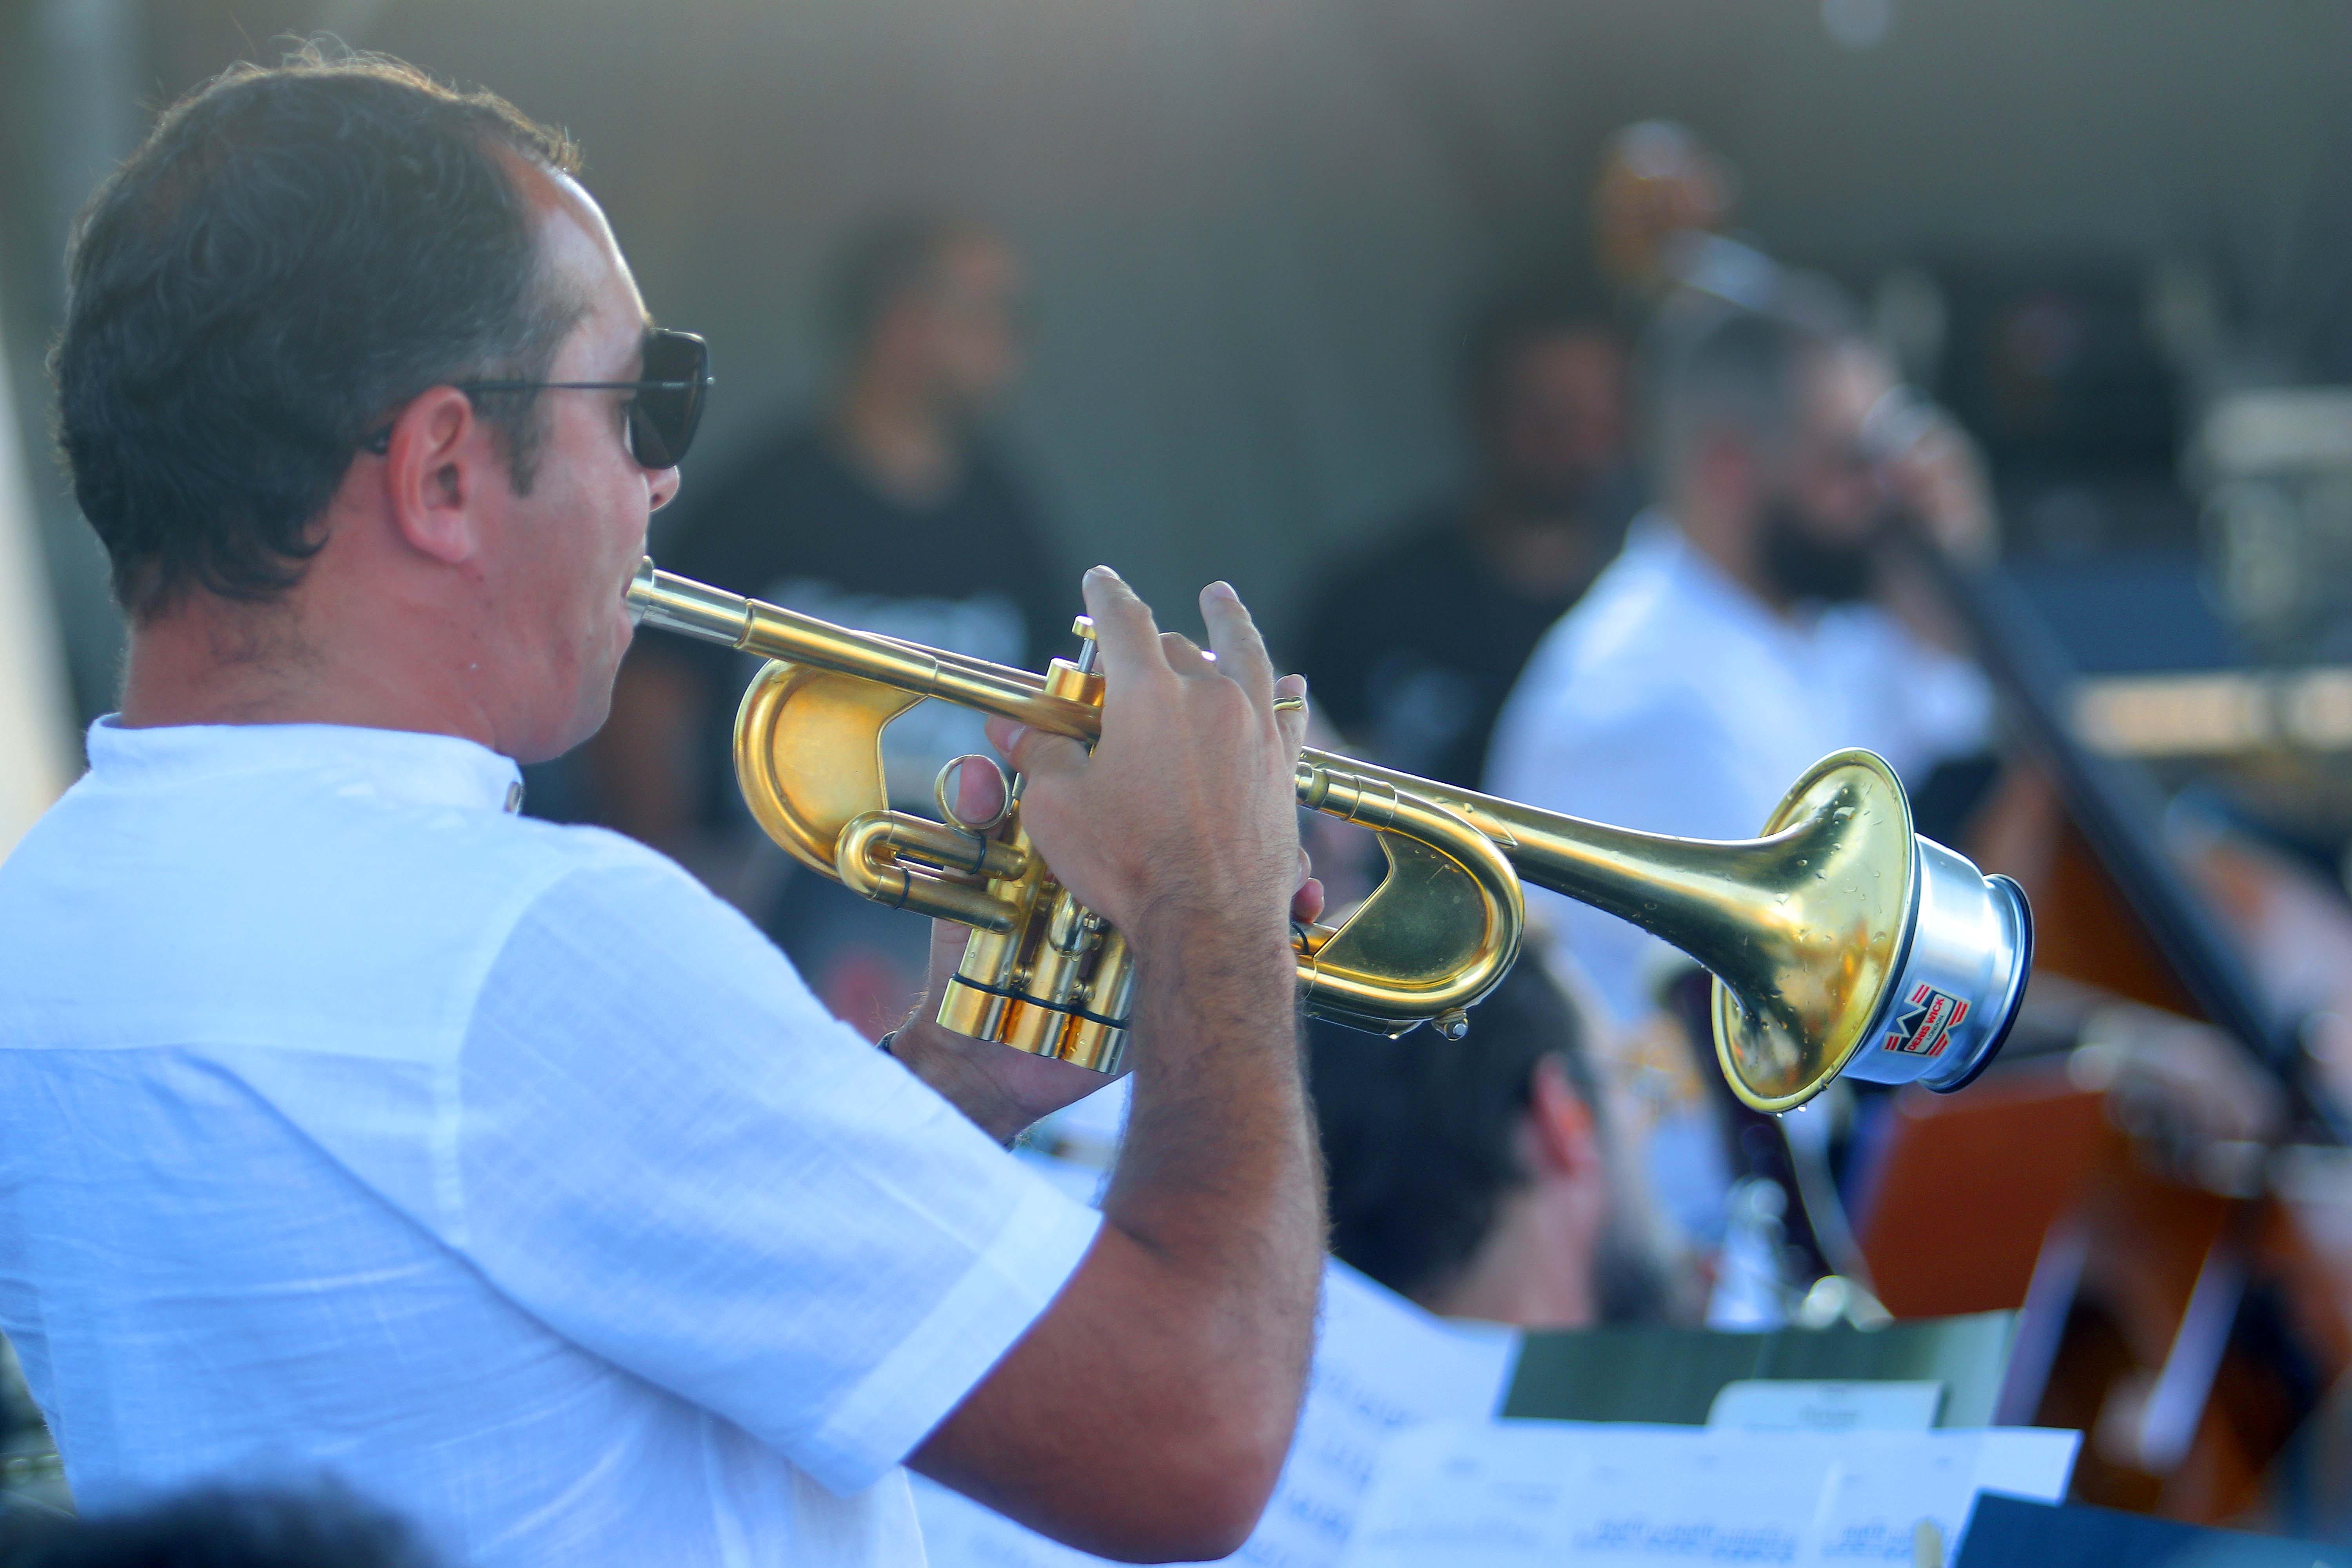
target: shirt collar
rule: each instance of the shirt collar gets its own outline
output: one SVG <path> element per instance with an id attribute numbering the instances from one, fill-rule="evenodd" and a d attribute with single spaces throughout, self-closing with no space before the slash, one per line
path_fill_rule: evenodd
<path id="1" fill-rule="evenodd" d="M 118 715 L 109 714 L 92 723 L 86 735 L 91 773 L 103 784 L 165 784 L 236 773 L 311 773 L 344 785 L 356 783 L 381 797 L 415 805 L 510 811 L 519 810 L 523 785 L 515 762 L 465 738 L 443 734 L 322 724 L 190 725 L 136 728 L 121 725 Z"/>

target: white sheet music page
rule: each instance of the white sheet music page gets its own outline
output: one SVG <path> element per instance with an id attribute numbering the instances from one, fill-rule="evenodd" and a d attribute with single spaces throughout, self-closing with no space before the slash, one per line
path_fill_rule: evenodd
<path id="1" fill-rule="evenodd" d="M 1978 1492 L 1990 1490 L 2052 1503 L 2063 1500 L 2080 1439 L 2078 1432 L 2042 1429 L 1998 1429 L 1910 1435 L 1890 1442 L 1845 1443 L 1824 1484 L 1818 1535 L 1820 1562 L 1838 1564 L 1910 1563 L 1916 1524 L 1923 1518 L 1934 1521 L 1949 1562 L 1957 1553 L 1963 1527 Z"/>
<path id="2" fill-rule="evenodd" d="M 1912 1563 L 1923 1521 L 1952 1553 L 1976 1493 L 1988 1489 L 2053 1502 L 2063 1497 L 2080 1437 L 2076 1433 L 2021 1429 L 1811 1434 L 1559 1422 L 1447 1422 L 1401 1434 L 1386 1447 L 1345 1562 L 1346 1568 L 1668 1568 L 1674 1564 L 1739 1563 L 1822 1568 Z"/>
<path id="3" fill-rule="evenodd" d="M 1516 1358 L 1519 1336 L 1507 1330 L 1444 1322 L 1332 1260 L 1326 1266 L 1321 1324 L 1305 1405 L 1290 1456 L 1259 1528 L 1237 1554 L 1224 1561 L 1272 1568 L 1336 1568 L 1347 1546 L 1385 1438 L 1427 1421 L 1457 1418 L 1485 1420 L 1500 1405 Z M 913 1480 L 932 1568 L 1073 1568 L 1103 1561 L 1054 1543 L 919 1477 Z"/>

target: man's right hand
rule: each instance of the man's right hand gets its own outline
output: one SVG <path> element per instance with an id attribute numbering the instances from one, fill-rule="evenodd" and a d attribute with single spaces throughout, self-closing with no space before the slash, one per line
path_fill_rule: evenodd
<path id="1" fill-rule="evenodd" d="M 1265 646 L 1248 613 L 1229 585 L 1214 583 L 1200 595 L 1213 657 L 1180 634 L 1159 632 L 1149 606 L 1108 567 L 1096 567 L 1083 584 L 1106 681 L 1101 737 L 1091 754 L 1075 741 L 994 720 L 990 738 L 1025 779 L 1023 822 L 1059 880 L 1083 903 L 1145 947 L 1159 924 L 1215 914 L 1238 930 L 1277 936 L 1286 927 L 1301 873 L 1293 775 L 1307 724 L 1304 708 L 1275 710 L 1276 696 L 1304 697 L 1302 678 L 1275 679 Z"/>

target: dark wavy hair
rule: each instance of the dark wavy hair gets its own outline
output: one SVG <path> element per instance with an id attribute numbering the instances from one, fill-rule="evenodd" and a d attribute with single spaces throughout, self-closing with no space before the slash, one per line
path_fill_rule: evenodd
<path id="1" fill-rule="evenodd" d="M 527 207 L 509 165 L 518 158 L 576 173 L 576 149 L 491 93 L 451 89 L 399 60 L 305 47 L 275 68 L 240 64 L 169 109 L 142 146 L 100 186 L 78 221 L 68 256 L 68 304 L 50 363 L 58 397 L 57 436 L 80 508 L 110 553 L 115 597 L 136 620 L 150 619 L 196 588 L 236 600 L 264 601 L 289 588 L 323 542 L 315 526 L 358 449 L 402 405 L 433 385 L 471 378 L 542 379 L 582 308 L 542 275 Z M 529 394 L 483 399 L 483 415 L 499 429 L 518 489 L 529 489 L 535 439 Z"/>
<path id="2" fill-rule="evenodd" d="M 1531 1105 L 1533 1077 L 1542 1060 L 1556 1059 L 1592 1116 L 1604 1148 L 1612 1142 L 1576 1007 L 1529 955 L 1473 1011 L 1466 1038 L 1451 1044 L 1419 1031 L 1393 1041 L 1317 1018 L 1306 1028 L 1309 1078 L 1328 1176 L 1331 1249 L 1339 1259 L 1397 1293 L 1421 1300 L 1447 1289 L 1471 1262 L 1497 1221 L 1502 1204 L 1529 1181 L 1517 1141 Z M 1607 1321 L 1645 1321 L 1664 1315 L 1664 1283 L 1654 1261 L 1622 1228 L 1622 1209 L 1604 1229 L 1594 1263 L 1600 1310 Z"/>

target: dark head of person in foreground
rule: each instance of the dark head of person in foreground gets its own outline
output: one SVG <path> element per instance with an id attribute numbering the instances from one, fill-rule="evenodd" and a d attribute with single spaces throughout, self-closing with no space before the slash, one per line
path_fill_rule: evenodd
<path id="1" fill-rule="evenodd" d="M 1360 1272 L 1435 1312 L 1541 1329 L 1654 1320 L 1666 1311 L 1665 1273 L 1635 1235 L 1577 1010 L 1530 955 L 1472 1012 L 1469 1036 L 1451 1044 L 1419 1031 L 1392 1041 L 1319 1020 L 1309 1025 L 1310 1080 L 1327 1166 L 1333 1253 Z"/>
<path id="2" fill-rule="evenodd" d="M 0 1518 L 0 1568 L 434 1568 L 434 1561 L 402 1521 L 337 1490 L 308 1493 L 219 1489 L 191 1493 L 128 1513 L 75 1520 Z"/>
<path id="3" fill-rule="evenodd" d="M 81 510 L 109 552 L 116 596 L 137 627 L 129 694 L 164 667 L 202 668 L 152 653 L 187 635 L 243 644 L 253 676 L 283 682 L 273 663 L 305 663 L 322 685 L 367 625 L 430 613 L 448 630 L 444 665 L 462 673 L 470 730 L 523 762 L 554 755 L 594 731 L 629 630 L 614 591 L 642 548 L 643 517 L 676 489 L 675 469 L 640 469 L 616 442 L 595 474 L 540 459 L 574 424 L 618 422 L 619 395 L 459 390 L 471 383 L 541 384 L 598 312 L 624 344 L 610 365 L 570 367 L 617 381 L 634 374 L 640 307 L 601 216 L 572 195 L 576 150 L 492 95 L 448 92 L 405 67 L 360 58 L 333 63 L 311 53 L 278 72 L 240 67 L 173 109 L 86 209 L 69 256 L 68 319 L 52 358 L 59 437 Z M 434 458 L 472 441 L 496 462 L 490 475 L 429 460 L 414 500 L 428 523 L 411 552 L 439 563 L 464 559 L 485 592 L 502 595 L 530 633 L 495 647 L 459 628 L 459 612 L 410 604 L 398 573 L 360 572 L 344 490 L 354 468 L 397 467 L 416 424 L 396 421 L 415 398 L 438 389 Z M 455 487 L 490 477 L 509 528 L 466 531 L 454 515 L 471 497 Z M 383 692 L 373 709 L 410 709 L 413 694 Z"/>
<path id="4" fill-rule="evenodd" d="M 1022 821 L 1064 885 L 1128 936 L 1139 958 L 1127 1149 L 1097 1215 L 1006 1152 L 1023 1128 L 1102 1085 L 1092 1072 L 947 1033 L 919 1012 L 884 1055 L 826 1015 L 780 952 L 671 861 L 613 834 L 520 818 L 517 763 L 559 754 L 597 727 L 632 629 L 623 595 L 685 447 L 660 335 L 565 142 L 489 95 L 457 93 L 395 62 L 305 57 L 228 74 L 175 107 L 96 195 L 77 237 L 57 369 L 61 440 L 132 623 L 121 711 L 90 730 L 90 769 L 0 863 L 0 1323 L 66 1443 L 76 1497 L 106 1511 L 196 1479 L 330 1462 L 472 1568 L 761 1561 L 876 1564 L 921 1558 L 906 1464 L 1057 1539 L 1102 1553 L 1192 1560 L 1232 1552 L 1254 1527 L 1289 1447 L 1310 1350 L 1323 1223 L 1295 1028 L 1289 924 L 1321 907 L 1301 862 L 1292 778 L 1307 715 L 1229 586 L 1200 595 L 1210 647 L 1158 633 L 1150 610 L 1107 567 L 1085 577 L 1108 692 L 1099 746 L 999 726 L 991 739 L 1027 781 Z M 935 987 L 964 947 L 956 929 L 934 944 Z"/>

